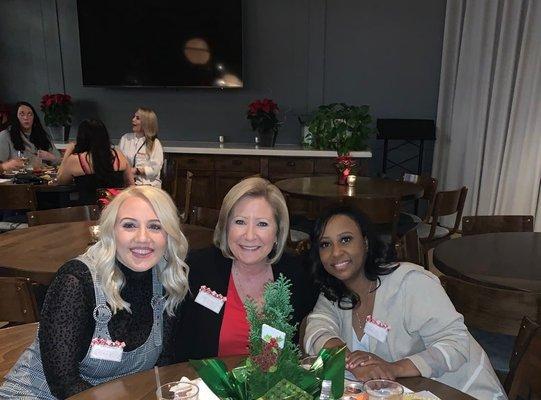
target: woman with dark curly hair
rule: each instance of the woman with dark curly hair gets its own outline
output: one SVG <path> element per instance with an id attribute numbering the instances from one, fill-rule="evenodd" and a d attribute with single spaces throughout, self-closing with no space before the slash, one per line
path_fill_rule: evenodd
<path id="1" fill-rule="evenodd" d="M 420 266 L 406 262 L 389 262 L 385 246 L 372 235 L 369 222 L 361 213 L 351 206 L 338 206 L 327 211 L 317 221 L 312 239 L 312 249 L 313 273 L 320 284 L 322 292 L 312 313 L 308 316 L 304 344 L 307 353 L 316 354 L 323 348 L 347 346 L 346 368 L 359 380 L 421 376 L 435 379 L 480 399 L 507 398 L 483 350 L 471 336 L 464 324 L 462 315 L 457 312 L 440 284 L 438 278 Z"/>
<path id="2" fill-rule="evenodd" d="M 0 161 L 5 161 L 23 156 L 27 158 L 37 157 L 43 161 L 55 165 L 60 163 L 61 157 L 59 152 L 51 141 L 47 133 L 44 129 L 35 110 L 30 103 L 22 101 L 17 103 L 14 109 L 14 113 L 10 116 L 9 127 L 0 133 Z"/>

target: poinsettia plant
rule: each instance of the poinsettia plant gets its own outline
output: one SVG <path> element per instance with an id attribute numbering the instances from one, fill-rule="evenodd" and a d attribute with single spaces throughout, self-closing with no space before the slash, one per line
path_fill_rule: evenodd
<path id="1" fill-rule="evenodd" d="M 265 98 L 261 100 L 256 100 L 249 104 L 247 114 L 247 119 L 250 120 L 252 129 L 259 132 L 270 131 L 277 132 L 280 125 L 277 115 L 279 108 L 277 104 L 273 100 Z"/>
<path id="2" fill-rule="evenodd" d="M 73 103 L 70 95 L 59 93 L 55 94 L 46 94 L 42 97 L 40 105 L 41 110 L 44 112 L 44 121 L 47 126 L 65 126 L 71 124 L 71 116 Z"/>

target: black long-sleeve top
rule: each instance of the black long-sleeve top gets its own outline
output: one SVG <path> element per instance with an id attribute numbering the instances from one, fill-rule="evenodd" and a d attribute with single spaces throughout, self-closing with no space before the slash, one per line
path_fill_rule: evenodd
<path id="1" fill-rule="evenodd" d="M 41 315 L 39 334 L 40 351 L 46 379 L 52 394 L 61 399 L 66 398 L 93 386 L 80 376 L 78 364 L 86 356 L 95 328 L 95 322 L 92 312 L 96 305 L 92 276 L 86 265 L 79 260 L 72 260 L 63 265 L 58 272 L 47 293 Z M 112 340 L 124 341 L 126 345 L 123 351 L 131 351 L 144 344 L 151 332 L 153 321 L 153 311 L 151 307 L 152 289 L 152 271 L 135 272 L 120 264 L 118 264 L 126 279 L 126 283 L 121 291 L 122 298 L 131 305 L 131 313 L 122 310 L 113 315 L 108 325 Z M 171 363 L 173 354 L 171 341 L 172 335 L 173 319 L 164 312 L 163 325 L 163 349 L 157 365 L 166 365 Z"/>

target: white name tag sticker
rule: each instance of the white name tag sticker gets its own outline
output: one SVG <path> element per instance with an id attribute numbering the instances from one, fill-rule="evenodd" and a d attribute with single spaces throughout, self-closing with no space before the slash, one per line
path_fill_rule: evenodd
<path id="1" fill-rule="evenodd" d="M 382 343 L 386 342 L 387 337 L 390 327 L 386 324 L 376 319 L 370 315 L 366 317 L 366 322 L 364 328 L 364 333 Z"/>
<path id="2" fill-rule="evenodd" d="M 198 294 L 195 299 L 195 302 L 209 309 L 217 314 L 220 312 L 227 298 L 211 290 L 205 286 L 201 286 Z"/>
<path id="3" fill-rule="evenodd" d="M 106 341 L 102 339 L 93 339 L 91 345 L 90 358 L 102 360 L 106 360 L 116 362 L 120 362 L 122 359 L 124 343 L 116 342 Z"/>
<path id="4" fill-rule="evenodd" d="M 273 339 L 275 340 L 279 348 L 281 349 L 284 347 L 286 334 L 283 332 L 273 327 L 263 323 L 262 328 L 261 338 L 268 343 Z"/>

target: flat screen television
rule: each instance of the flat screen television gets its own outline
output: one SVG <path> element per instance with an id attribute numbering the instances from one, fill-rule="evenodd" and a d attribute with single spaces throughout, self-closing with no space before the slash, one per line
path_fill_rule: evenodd
<path id="1" fill-rule="evenodd" d="M 98 0 L 77 0 L 83 86 L 179 87 L 243 87 L 242 51 L 242 5 L 241 0 Z"/>

